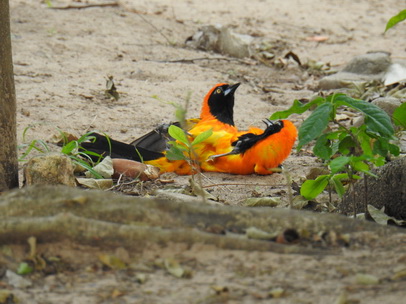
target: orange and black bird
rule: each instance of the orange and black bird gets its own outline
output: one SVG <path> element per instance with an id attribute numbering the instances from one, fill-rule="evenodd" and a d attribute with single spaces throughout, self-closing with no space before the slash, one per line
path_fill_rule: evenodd
<path id="1" fill-rule="evenodd" d="M 272 174 L 272 169 L 278 167 L 289 155 L 297 136 L 297 131 L 293 123 L 287 120 L 272 121 L 264 120 L 265 126 L 264 130 L 252 126 L 248 131 L 239 131 L 234 124 L 233 111 L 235 98 L 234 94 L 240 84 L 228 85 L 230 84 L 221 83 L 214 86 L 206 95 L 203 101 L 200 117 L 190 129 L 186 130 L 191 139 L 208 130 L 212 130 L 212 135 L 202 142 L 193 147 L 196 157 L 195 162 L 199 164 L 201 171 L 220 172 L 238 174 L 251 174 L 255 173 L 263 175 Z M 182 175 L 193 174 L 194 170 L 187 160 L 168 160 L 165 155 L 168 140 L 172 140 L 167 132 L 168 124 L 160 127 L 129 144 L 125 144 L 111 140 L 111 156 L 139 160 L 141 154 L 145 163 L 158 167 L 161 172 L 175 172 Z M 95 143 L 87 143 L 84 148 L 98 153 L 107 151 L 103 145 L 103 141 L 108 141 L 102 136 L 97 134 Z"/>

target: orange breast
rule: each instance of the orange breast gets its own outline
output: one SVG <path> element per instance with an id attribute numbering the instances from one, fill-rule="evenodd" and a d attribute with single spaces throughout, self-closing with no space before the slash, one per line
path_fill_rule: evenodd
<path id="1" fill-rule="evenodd" d="M 231 155 L 220 157 L 202 164 L 202 169 L 206 171 L 225 172 L 235 174 L 251 174 L 255 173 L 265 175 L 274 173 L 271 169 L 276 168 L 288 157 L 290 153 L 297 136 L 297 131 L 295 126 L 290 121 L 284 120 L 284 126 L 280 132 L 276 133 L 257 143 L 243 154 Z M 264 131 L 257 128 L 251 128 L 249 132 L 256 134 L 262 133 Z M 225 153 L 230 151 L 233 149 L 229 148 L 220 153 Z"/>
<path id="2" fill-rule="evenodd" d="M 297 136 L 297 131 L 295 126 L 289 120 L 283 120 L 284 126 L 279 132 L 269 136 L 255 144 L 243 154 L 229 155 L 209 160 L 209 156 L 231 152 L 234 147 L 230 144 L 237 140 L 237 138 L 247 132 L 240 132 L 233 126 L 221 123 L 214 119 L 204 119 L 188 132 L 192 135 L 192 139 L 199 134 L 207 130 L 212 129 L 213 133 L 206 141 L 194 146 L 194 151 L 197 156 L 197 160 L 202 170 L 212 172 L 221 172 L 244 175 L 255 173 L 265 175 L 274 173 L 271 169 L 276 168 L 288 157 L 290 153 Z M 146 163 L 159 167 L 162 172 L 175 172 L 180 175 L 191 174 L 194 172 L 187 161 L 170 161 L 163 157 Z M 256 128 L 251 128 L 248 132 L 256 134 L 261 134 L 263 130 Z"/>

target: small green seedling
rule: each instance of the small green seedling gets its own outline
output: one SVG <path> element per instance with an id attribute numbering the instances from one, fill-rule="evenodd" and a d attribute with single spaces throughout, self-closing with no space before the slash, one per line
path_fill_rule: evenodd
<path id="1" fill-rule="evenodd" d="M 91 173 L 98 179 L 102 179 L 104 177 L 93 169 L 94 165 L 102 160 L 102 156 L 99 154 L 92 151 L 89 151 L 82 148 L 81 145 L 83 142 L 95 140 L 95 137 L 92 135 L 93 131 L 88 132 L 80 137 L 80 138 L 76 140 L 68 141 L 64 132 L 60 131 L 63 138 L 64 143 L 62 147 L 61 152 L 69 157 L 73 162 L 73 163 L 86 169 Z M 90 155 L 95 156 L 99 160 L 94 163 L 90 157 Z M 110 137 L 106 136 L 107 140 L 110 144 L 109 138 Z"/>
<path id="2" fill-rule="evenodd" d="M 192 175 L 190 183 L 192 190 L 197 196 L 201 196 L 202 200 L 206 201 L 208 194 L 203 188 L 202 176 L 200 168 L 200 165 L 197 160 L 197 155 L 194 149 L 196 145 L 197 145 L 208 139 L 213 133 L 211 129 L 201 133 L 191 140 L 185 130 L 187 124 L 186 115 L 191 96 L 191 92 L 188 93 L 185 100 L 185 106 L 171 102 L 171 103 L 175 108 L 175 116 L 183 128 L 181 128 L 175 125 L 171 125 L 168 130 L 169 135 L 175 140 L 169 142 L 170 148 L 166 151 L 166 156 L 168 159 L 173 161 L 178 160 L 186 160 L 196 174 Z M 197 180 L 194 180 L 196 176 Z"/>
<path id="3" fill-rule="evenodd" d="M 96 178 L 103 178 L 100 174 L 96 172 L 91 168 L 95 165 L 89 155 L 94 156 L 99 159 L 96 163 L 98 163 L 102 158 L 102 156 L 94 152 L 85 150 L 83 148 L 79 148 L 83 142 L 87 141 L 91 141 L 96 138 L 92 136 L 93 132 L 89 132 L 83 135 L 77 140 L 68 141 L 65 133 L 58 129 L 61 135 L 63 140 L 63 144 L 60 152 L 66 155 L 71 159 L 73 163 L 86 169 L 92 173 Z M 27 157 L 32 151 L 36 151 L 43 154 L 50 152 L 51 150 L 47 142 L 43 140 L 36 139 L 29 142 L 31 143 L 19 145 L 17 149 L 25 149 L 22 155 L 19 159 L 20 162 L 27 161 Z M 27 127 L 23 132 L 23 141 L 25 141 L 26 133 L 32 127 Z M 108 137 L 106 136 L 107 140 L 109 141 Z"/>
<path id="4" fill-rule="evenodd" d="M 213 134 L 211 129 L 204 132 L 195 137 L 193 140 L 190 140 L 187 133 L 184 129 L 187 124 L 186 121 L 186 115 L 188 107 L 191 97 L 191 92 L 189 91 L 185 99 L 185 105 L 183 106 L 174 102 L 170 102 L 168 103 L 175 107 L 175 117 L 180 123 L 183 128 L 181 128 L 175 125 L 171 125 L 168 130 L 169 135 L 176 140 L 168 142 L 170 149 L 166 151 L 166 156 L 168 159 L 173 161 L 178 160 L 184 160 L 188 162 L 195 170 L 195 172 L 200 172 L 200 168 L 197 162 L 197 156 L 194 151 L 194 147 L 198 144 L 204 141 L 209 138 Z"/>
<path id="5" fill-rule="evenodd" d="M 190 141 L 185 131 L 181 128 L 175 125 L 171 125 L 168 130 L 170 136 L 177 141 L 170 141 L 169 143 L 171 146 L 169 150 L 167 151 L 166 156 L 169 160 L 185 160 L 189 162 L 193 166 L 199 166 L 196 162 L 196 156 L 194 152 L 194 147 L 207 139 L 212 135 L 212 129 L 206 131 L 200 134 L 193 139 L 193 141 Z"/>

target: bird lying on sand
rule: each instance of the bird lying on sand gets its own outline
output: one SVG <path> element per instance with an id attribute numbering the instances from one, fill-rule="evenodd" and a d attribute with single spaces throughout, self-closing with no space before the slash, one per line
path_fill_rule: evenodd
<path id="1" fill-rule="evenodd" d="M 289 155 L 297 136 L 296 127 L 288 120 L 280 120 L 276 121 L 264 120 L 265 126 L 264 130 L 253 126 L 246 131 L 239 131 L 234 123 L 233 114 L 235 92 L 240 84 L 229 85 L 224 83 L 215 85 L 206 95 L 203 101 L 200 118 L 187 120 L 186 131 L 191 141 L 200 134 L 208 130 L 212 130 L 212 135 L 205 140 L 193 146 L 194 152 L 196 156 L 195 163 L 199 164 L 201 171 L 232 173 L 232 174 L 251 174 L 255 173 L 263 175 L 272 174 L 274 168 L 278 167 Z M 174 172 L 181 175 L 194 174 L 195 170 L 187 160 L 170 160 L 165 156 L 169 141 L 173 140 L 168 133 L 168 129 L 171 124 L 164 124 L 149 133 L 128 144 L 109 139 L 99 134 L 93 133 L 96 138 L 94 142 L 83 143 L 82 147 L 86 150 L 105 155 L 109 155 L 113 158 L 125 158 L 143 162 L 158 167 L 161 173 L 166 172 Z"/>

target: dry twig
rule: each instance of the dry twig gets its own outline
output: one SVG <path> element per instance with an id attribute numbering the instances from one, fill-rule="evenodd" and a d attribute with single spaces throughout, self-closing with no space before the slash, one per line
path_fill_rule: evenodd
<path id="1" fill-rule="evenodd" d="M 107 3 L 84 3 L 70 4 L 63 6 L 51 6 L 48 8 L 53 9 L 63 10 L 70 9 L 81 9 L 95 7 L 114 7 L 119 6 L 119 3 L 117 2 L 109 2 Z"/>

